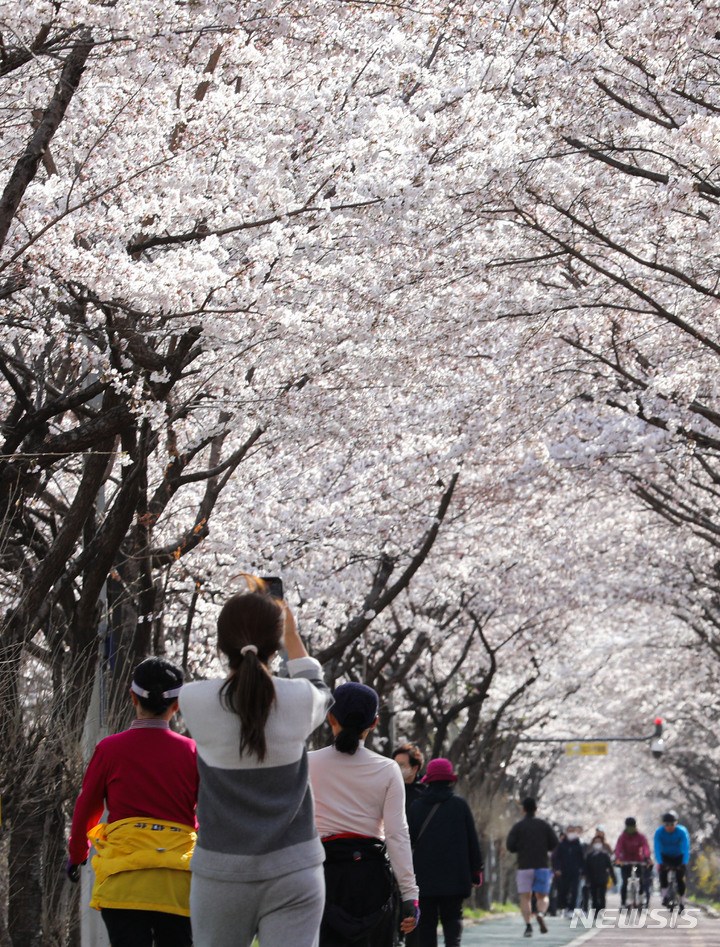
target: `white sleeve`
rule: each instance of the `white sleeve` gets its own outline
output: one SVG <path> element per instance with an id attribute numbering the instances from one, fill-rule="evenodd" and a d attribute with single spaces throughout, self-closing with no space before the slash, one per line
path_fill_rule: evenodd
<path id="1" fill-rule="evenodd" d="M 332 692 L 324 680 L 321 664 L 310 656 L 288 660 L 287 665 L 288 674 L 290 678 L 307 680 L 311 686 L 310 690 L 312 702 L 310 732 L 314 731 L 324 721 L 325 717 L 333 702 Z"/>
<path id="2" fill-rule="evenodd" d="M 417 900 L 418 890 L 414 873 L 412 852 L 405 812 L 405 791 L 403 778 L 399 767 L 395 766 L 389 773 L 390 778 L 387 785 L 383 809 L 385 839 L 391 863 L 400 891 L 402 900 Z"/>

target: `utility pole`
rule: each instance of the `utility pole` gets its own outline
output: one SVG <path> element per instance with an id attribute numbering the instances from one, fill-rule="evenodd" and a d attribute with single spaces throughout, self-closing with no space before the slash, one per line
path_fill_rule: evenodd
<path id="1" fill-rule="evenodd" d="M 106 652 L 108 629 L 108 619 L 107 580 L 103 583 L 100 599 L 101 616 L 98 631 L 98 656 L 92 694 L 83 732 L 82 745 L 84 767 L 86 768 L 98 742 L 108 735 L 108 716 L 109 688 L 108 675 L 109 657 Z M 91 858 L 81 871 L 81 947 L 110 947 L 110 943 L 105 925 L 99 912 L 89 906 L 95 876 L 91 864 Z M 96 500 L 96 513 L 102 515 L 105 511 L 105 497 L 104 486 L 101 486 Z"/>

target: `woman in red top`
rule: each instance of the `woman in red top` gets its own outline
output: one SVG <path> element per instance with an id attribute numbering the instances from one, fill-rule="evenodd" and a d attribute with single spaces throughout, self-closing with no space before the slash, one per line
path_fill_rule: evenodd
<path id="1" fill-rule="evenodd" d="M 182 671 L 163 658 L 149 658 L 136 668 L 131 686 L 131 698 L 137 715 L 130 728 L 100 741 L 88 766 L 73 815 L 67 871 L 70 881 L 79 881 L 79 866 L 87 861 L 91 840 L 97 852 L 92 861 L 96 876 L 91 906 L 100 909 L 113 947 L 151 947 L 154 938 L 155 947 L 190 947 L 192 940 L 189 915 L 189 862 L 195 838 L 195 810 L 198 786 L 195 742 L 170 730 L 169 721 L 178 708 L 177 698 L 183 683 Z M 108 814 L 106 823 L 99 822 L 106 807 Z"/>
<path id="2" fill-rule="evenodd" d="M 621 888 L 621 907 L 625 906 L 628 882 L 632 869 L 632 864 L 651 865 L 651 852 L 647 838 L 638 831 L 635 817 L 628 817 L 625 821 L 625 827 L 617 841 L 615 849 L 615 862 L 621 866 L 622 883 Z"/>

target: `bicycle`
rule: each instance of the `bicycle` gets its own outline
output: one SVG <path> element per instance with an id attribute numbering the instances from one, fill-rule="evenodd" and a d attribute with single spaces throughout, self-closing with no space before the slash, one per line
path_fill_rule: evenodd
<path id="1" fill-rule="evenodd" d="M 635 909 L 640 909 L 644 907 L 646 901 L 641 871 L 644 867 L 643 863 L 627 862 L 623 864 L 630 868 L 630 873 L 627 880 L 626 894 L 624 907 L 628 910 Z"/>

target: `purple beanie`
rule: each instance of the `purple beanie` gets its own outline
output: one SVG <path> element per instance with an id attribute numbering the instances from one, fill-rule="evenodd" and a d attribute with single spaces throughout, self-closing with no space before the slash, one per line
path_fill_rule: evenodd
<path id="1" fill-rule="evenodd" d="M 372 726 L 377 716 L 379 703 L 378 695 L 374 689 L 361 683 L 351 682 L 340 685 L 334 692 L 334 704 L 329 710 L 341 726 L 355 729 L 361 732 Z"/>

